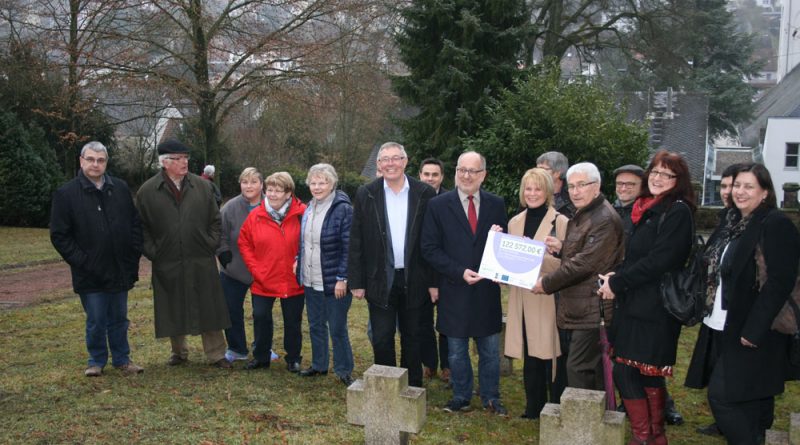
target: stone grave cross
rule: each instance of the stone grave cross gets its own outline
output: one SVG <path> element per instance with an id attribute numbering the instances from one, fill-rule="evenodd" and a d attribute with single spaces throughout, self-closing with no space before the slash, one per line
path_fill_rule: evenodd
<path id="1" fill-rule="evenodd" d="M 786 432 L 770 429 L 766 431 L 765 445 L 800 445 L 800 413 L 792 413 L 790 416 L 790 430 Z"/>
<path id="2" fill-rule="evenodd" d="M 365 443 L 369 445 L 376 444 L 408 444 L 409 433 L 418 433 L 422 428 L 426 419 L 426 389 L 408 386 L 408 375 L 406 369 L 379 365 L 372 365 L 364 374 L 362 379 L 357 380 L 347 388 L 347 419 L 349 423 L 365 426 Z"/>
<path id="3" fill-rule="evenodd" d="M 623 445 L 626 429 L 625 414 L 614 411 L 605 411 L 605 392 L 567 387 L 561 397 L 561 404 L 546 404 L 540 414 L 540 432 L 539 441 L 540 445 Z"/>

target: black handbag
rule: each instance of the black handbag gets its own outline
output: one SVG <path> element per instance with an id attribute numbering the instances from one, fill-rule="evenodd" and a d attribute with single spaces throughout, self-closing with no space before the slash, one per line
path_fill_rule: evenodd
<path id="1" fill-rule="evenodd" d="M 793 288 L 785 303 L 773 321 L 771 329 L 783 334 L 786 334 L 789 338 L 788 353 L 788 360 L 789 368 L 787 371 L 787 380 L 800 380 L 800 265 L 798 268 L 798 275 Z M 767 267 L 761 243 L 756 244 L 755 258 L 759 291 L 767 281 Z M 763 218 L 766 220 L 772 212 Z"/>
<path id="2" fill-rule="evenodd" d="M 704 257 L 705 243 L 703 237 L 695 234 L 695 226 L 692 218 L 693 244 L 687 261 L 681 269 L 668 272 L 662 276 L 660 284 L 660 293 L 664 309 L 685 326 L 693 326 L 701 321 L 706 314 L 705 300 L 707 271 L 704 265 Z M 659 232 L 666 213 L 660 216 L 657 231 Z M 674 205 L 683 201 L 676 201 Z"/>

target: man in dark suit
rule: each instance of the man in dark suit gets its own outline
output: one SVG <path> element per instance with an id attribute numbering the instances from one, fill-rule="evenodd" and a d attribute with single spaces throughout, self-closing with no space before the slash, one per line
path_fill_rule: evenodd
<path id="1" fill-rule="evenodd" d="M 434 325 L 434 301 L 426 301 L 422 309 L 420 333 L 421 337 L 421 353 L 423 368 L 423 377 L 427 379 L 434 377 L 437 373 L 437 367 L 441 365 L 440 379 L 449 384 L 450 372 L 447 356 L 448 354 L 447 337 L 440 333 L 437 340 Z M 449 191 L 441 185 L 444 178 L 444 166 L 441 160 L 432 157 L 424 159 L 420 165 L 419 176 L 420 180 L 430 185 L 436 192 L 437 196 Z"/>
<path id="2" fill-rule="evenodd" d="M 470 336 L 476 341 L 479 357 L 479 379 L 480 395 L 484 408 L 500 415 L 508 414 L 500 401 L 499 386 L 499 334 L 502 328 L 502 311 L 499 285 L 490 280 L 484 280 L 477 274 L 489 231 L 495 224 L 506 231 L 507 218 L 503 199 L 479 189 L 486 176 L 486 162 L 484 157 L 475 152 L 465 152 L 459 157 L 456 172 L 456 189 L 438 196 L 430 202 L 422 233 L 422 249 L 425 260 L 440 274 L 438 282 L 438 311 L 437 330 L 448 337 L 449 359 L 453 397 L 444 408 L 448 413 L 469 410 L 473 389 L 473 373 L 468 349 Z"/>
<path id="3" fill-rule="evenodd" d="M 408 369 L 409 385 L 422 387 L 422 368 L 420 355 L 419 332 L 421 308 L 425 300 L 430 298 L 429 289 L 432 284 L 429 268 L 422 258 L 419 246 L 420 233 L 428 201 L 435 195 L 434 190 L 426 184 L 404 175 L 408 160 L 403 145 L 388 141 L 378 151 L 377 162 L 381 177 L 359 188 L 354 199 L 348 265 L 348 284 L 355 298 L 368 300 L 375 365 L 396 366 L 395 343 L 394 337 L 398 320 L 401 336 L 401 363 Z"/>

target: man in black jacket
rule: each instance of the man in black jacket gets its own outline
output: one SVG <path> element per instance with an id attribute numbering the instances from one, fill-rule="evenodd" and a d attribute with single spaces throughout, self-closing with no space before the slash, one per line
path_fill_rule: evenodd
<path id="1" fill-rule="evenodd" d="M 538 168 L 542 168 L 550 173 L 553 179 L 554 191 L 554 207 L 560 213 L 571 219 L 575 216 L 577 210 L 571 199 L 566 186 L 566 173 L 569 166 L 568 159 L 564 154 L 555 151 L 552 151 L 541 154 L 537 159 L 536 163 Z"/>
<path id="2" fill-rule="evenodd" d="M 637 165 L 629 164 L 620 167 L 614 170 L 613 175 L 615 179 L 615 190 L 617 198 L 614 202 L 613 206 L 622 220 L 624 231 L 627 237 L 632 233 L 633 223 L 631 219 L 631 215 L 634 203 L 641 193 L 643 178 L 644 180 L 644 170 Z"/>
<path id="3" fill-rule="evenodd" d="M 420 314 L 423 303 L 428 298 L 432 282 L 427 265 L 423 262 L 419 247 L 420 232 L 428 200 L 436 194 L 431 187 L 404 174 L 408 161 L 403 145 L 388 141 L 378 151 L 377 162 L 381 177 L 359 188 L 353 203 L 354 212 L 351 229 L 348 265 L 348 284 L 355 299 L 367 298 L 372 329 L 372 343 L 376 365 L 396 366 L 394 339 L 398 319 L 401 336 L 401 364 L 408 369 L 409 385 L 422 387 L 422 370 L 419 339 Z"/>
<path id="4" fill-rule="evenodd" d="M 84 374 L 88 377 L 101 376 L 108 359 L 110 347 L 113 366 L 127 375 L 140 373 L 144 369 L 130 361 L 129 355 L 127 307 L 128 292 L 138 279 L 138 268 L 143 245 L 141 224 L 128 187 L 124 181 L 105 174 L 109 151 L 99 142 L 90 142 L 83 147 L 80 158 L 81 169 L 76 177 L 57 190 L 53 196 L 50 227 L 52 244 L 70 266 L 74 291 L 79 294 L 86 316 L 86 345 L 90 357 Z"/>
<path id="5" fill-rule="evenodd" d="M 437 372 L 437 366 L 441 367 L 440 379 L 449 384 L 450 374 L 448 359 L 447 337 L 439 332 L 438 339 L 434 328 L 434 302 L 426 301 L 423 307 L 421 321 L 421 354 L 423 366 L 423 375 L 426 379 L 434 377 Z M 441 160 L 434 158 L 427 158 L 420 164 L 419 179 L 434 188 L 437 196 L 449 191 L 441 185 L 444 178 L 444 166 Z"/>

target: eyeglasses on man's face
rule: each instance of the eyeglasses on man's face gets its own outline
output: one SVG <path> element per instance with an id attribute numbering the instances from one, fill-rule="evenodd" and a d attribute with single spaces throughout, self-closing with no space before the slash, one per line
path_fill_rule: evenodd
<path id="1" fill-rule="evenodd" d="M 385 156 L 378 159 L 379 162 L 383 164 L 393 163 L 397 163 L 401 162 L 406 159 L 406 156 L 394 155 L 396 156 Z"/>
<path id="2" fill-rule="evenodd" d="M 628 182 L 618 181 L 616 182 L 615 183 L 616 187 L 621 188 L 633 188 L 637 186 L 639 184 L 636 182 Z"/>
<path id="3" fill-rule="evenodd" d="M 650 171 L 649 176 L 655 178 L 659 177 L 663 179 L 669 180 L 677 178 L 677 175 L 671 174 L 665 171 L 660 171 L 655 169 Z"/>
<path id="4" fill-rule="evenodd" d="M 582 191 L 587 187 L 590 185 L 597 183 L 597 181 L 593 181 L 589 182 L 583 182 L 575 184 L 568 184 L 566 188 L 570 191 Z"/>
<path id="5" fill-rule="evenodd" d="M 82 159 L 91 164 L 103 165 L 107 162 L 107 158 L 103 157 L 98 158 L 81 156 Z"/>
<path id="6" fill-rule="evenodd" d="M 461 167 L 457 168 L 456 167 L 456 171 L 459 175 L 464 176 L 475 176 L 479 174 L 485 170 L 486 169 L 469 169 Z"/>
<path id="7" fill-rule="evenodd" d="M 184 161 L 182 162 L 187 162 L 190 160 L 190 156 L 169 156 L 165 158 L 168 159 L 172 161 L 179 162 Z"/>

